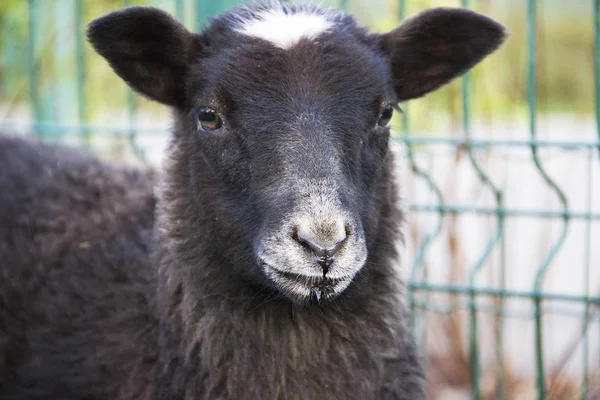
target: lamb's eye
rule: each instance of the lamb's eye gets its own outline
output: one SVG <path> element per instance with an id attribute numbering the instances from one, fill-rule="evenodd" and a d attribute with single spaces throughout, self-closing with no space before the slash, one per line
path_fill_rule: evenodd
<path id="1" fill-rule="evenodd" d="M 386 106 L 383 110 L 379 118 L 378 123 L 379 126 L 387 126 L 389 123 L 392 117 L 393 113 L 393 108 L 390 106 Z"/>
<path id="2" fill-rule="evenodd" d="M 222 120 L 216 111 L 207 107 L 203 107 L 198 112 L 198 119 L 202 129 L 207 130 L 216 130 L 222 127 Z"/>

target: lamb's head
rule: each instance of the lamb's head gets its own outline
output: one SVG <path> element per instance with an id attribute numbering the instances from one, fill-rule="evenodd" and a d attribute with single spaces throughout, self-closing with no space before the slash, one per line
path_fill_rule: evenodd
<path id="1" fill-rule="evenodd" d="M 409 19 L 388 34 L 371 34 L 358 27 L 350 16 L 305 5 L 281 5 L 273 2 L 235 8 L 212 21 L 201 34 L 194 34 L 164 12 L 152 8 L 132 7 L 103 16 L 91 24 L 87 35 L 95 48 L 131 87 L 150 98 L 175 108 L 176 124 L 174 139 L 177 157 L 185 159 L 185 193 L 201 210 L 208 202 L 219 205 L 219 214 L 230 222 L 221 228 L 236 237 L 232 258 L 246 266 L 242 274 L 249 280 L 275 289 L 294 300 L 333 298 L 347 288 L 367 263 L 370 247 L 378 240 L 378 218 L 389 197 L 388 124 L 398 102 L 422 96 L 463 73 L 498 47 L 505 35 L 503 27 L 486 17 L 464 9 L 434 8 Z M 203 220 L 196 214 L 187 222 Z"/>

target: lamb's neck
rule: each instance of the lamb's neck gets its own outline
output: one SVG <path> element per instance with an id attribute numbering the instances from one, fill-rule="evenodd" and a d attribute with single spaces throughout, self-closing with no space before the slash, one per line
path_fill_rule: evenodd
<path id="1" fill-rule="evenodd" d="M 171 308 L 168 333 L 177 344 L 180 360 L 194 360 L 199 364 L 186 371 L 185 387 L 182 391 L 195 394 L 200 398 L 283 398 L 283 391 L 293 399 L 318 398 L 325 394 L 327 398 L 343 398 L 349 387 L 360 399 L 373 398 L 372 388 L 365 386 L 366 381 L 375 386 L 381 383 L 386 357 L 392 357 L 404 338 L 398 336 L 406 322 L 405 316 L 400 314 L 401 308 L 391 294 L 383 291 L 350 310 L 344 301 L 302 306 L 296 305 L 280 297 L 247 297 L 243 291 L 235 298 L 217 295 L 204 296 L 180 281 L 179 290 L 174 286 L 169 296 Z M 220 385 L 206 388 L 206 371 L 220 377 Z M 246 393 L 247 387 L 251 387 L 258 393 Z M 349 375 L 346 371 L 363 371 L 364 376 L 357 372 Z M 171 362 L 174 368 L 185 363 Z M 243 382 L 258 382 L 249 386 Z"/>

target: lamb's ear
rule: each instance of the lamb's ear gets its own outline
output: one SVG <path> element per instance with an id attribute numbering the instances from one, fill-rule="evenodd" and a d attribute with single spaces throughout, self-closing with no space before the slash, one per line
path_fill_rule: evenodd
<path id="1" fill-rule="evenodd" d="M 508 33 L 503 26 L 489 18 L 469 10 L 458 8 L 434 8 L 420 13 L 409 19 L 392 31 L 382 36 L 382 46 L 390 60 L 395 90 L 400 101 L 416 98 L 436 89 L 461 75 L 499 47 Z"/>
<path id="2" fill-rule="evenodd" d="M 107 60 L 112 68 L 130 87 L 152 99 L 164 104 L 176 106 L 184 102 L 184 78 L 188 67 L 193 59 L 195 50 L 195 35 L 187 30 L 185 26 L 165 12 L 156 8 L 135 6 L 109 13 L 91 22 L 87 30 L 88 39 L 96 51 Z"/>

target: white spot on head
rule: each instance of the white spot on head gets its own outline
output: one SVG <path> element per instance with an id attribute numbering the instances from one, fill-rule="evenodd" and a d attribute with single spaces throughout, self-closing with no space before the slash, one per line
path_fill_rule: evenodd
<path id="1" fill-rule="evenodd" d="M 239 21 L 239 25 L 235 30 L 245 35 L 259 38 L 270 42 L 277 46 L 285 49 L 291 47 L 301 39 L 314 39 L 329 29 L 333 26 L 333 22 L 328 19 L 326 14 L 313 13 L 303 10 L 293 13 L 284 9 L 283 7 L 275 7 L 254 15 L 251 19 Z"/>

